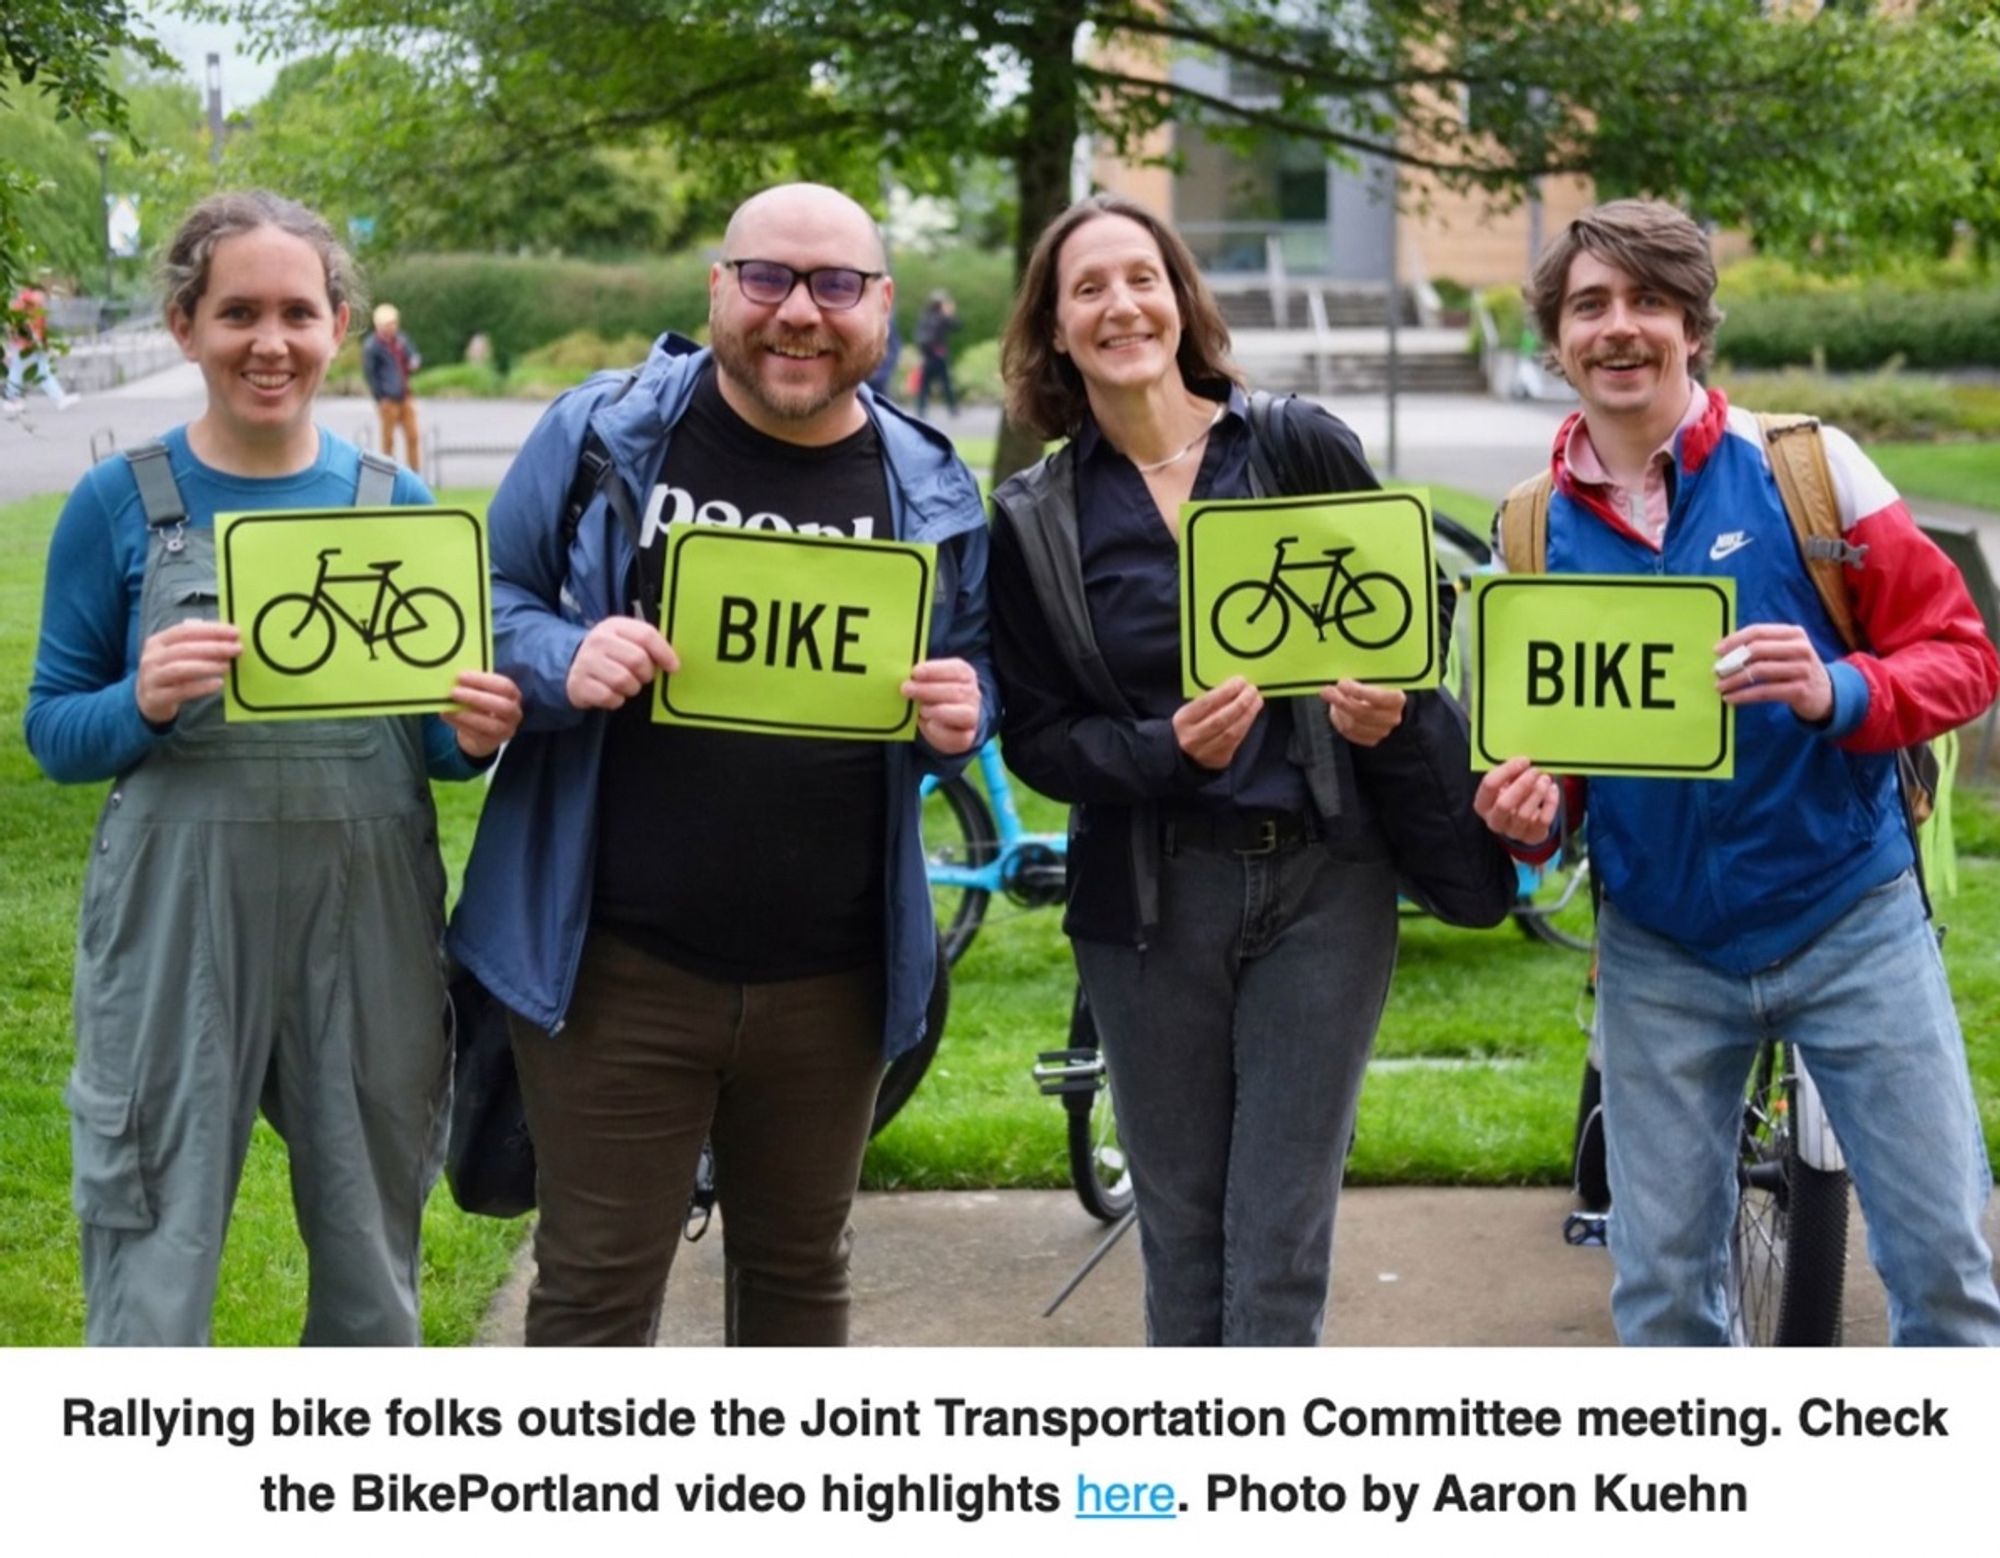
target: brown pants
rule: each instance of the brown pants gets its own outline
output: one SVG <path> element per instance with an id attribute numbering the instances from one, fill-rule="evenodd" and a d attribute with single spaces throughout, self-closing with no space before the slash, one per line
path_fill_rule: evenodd
<path id="1" fill-rule="evenodd" d="M 421 471 L 417 412 L 414 397 L 401 400 L 381 400 L 377 402 L 383 453 L 393 458 L 395 433 L 399 427 L 403 431 L 406 454 L 404 463 L 413 471 Z"/>
<path id="2" fill-rule="evenodd" d="M 538 1166 L 537 1272 L 525 1322 L 528 1345 L 648 1345 L 682 1229 L 701 1144 L 712 1139 L 730 1287 L 729 1340 L 741 1345 L 845 1345 L 848 1331 L 850 1212 L 882 1067 L 883 975 L 879 966 L 777 984 L 725 985 L 682 971 L 608 934 L 590 934 L 566 1024 L 556 1037 L 513 1018 L 513 1040 Z"/>

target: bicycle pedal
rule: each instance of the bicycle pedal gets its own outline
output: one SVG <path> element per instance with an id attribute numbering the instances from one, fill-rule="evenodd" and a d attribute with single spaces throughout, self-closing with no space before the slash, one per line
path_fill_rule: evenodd
<path id="1" fill-rule="evenodd" d="M 1563 1227 L 1563 1234 L 1566 1243 L 1572 1246 L 1604 1246 L 1608 1243 L 1609 1212 L 1576 1211 L 1567 1215 Z"/>
<path id="2" fill-rule="evenodd" d="M 1047 1096 L 1096 1091 L 1104 1085 L 1105 1066 L 1101 1053 L 1089 1047 L 1040 1052 L 1031 1073 L 1041 1092 Z"/>

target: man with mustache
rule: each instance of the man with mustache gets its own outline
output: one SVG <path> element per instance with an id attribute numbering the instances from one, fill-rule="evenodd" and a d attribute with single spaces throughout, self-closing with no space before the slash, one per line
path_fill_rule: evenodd
<path id="1" fill-rule="evenodd" d="M 727 1336 L 740 1344 L 842 1345 L 848 1329 L 848 1217 L 881 1071 L 922 1032 L 936 949 L 918 820 L 918 779 L 959 768 L 993 723 L 985 602 L 986 535 L 977 487 L 947 440 L 864 389 L 884 353 L 893 288 L 879 235 L 863 208 L 831 188 L 800 183 L 761 191 L 735 212 L 710 277 L 711 350 L 665 335 L 635 377 L 597 379 L 555 402 L 524 447 L 491 506 L 496 658 L 522 685 L 527 717 L 495 775 L 450 936 L 451 951 L 507 1006 L 538 1167 L 537 1275 L 526 1316 L 529 1344 L 641 1344 L 651 1339 L 703 1140 L 713 1140 L 731 1281 Z M 650 722 L 651 684 L 679 661 L 657 625 L 668 524 L 675 521 L 936 543 L 937 577 L 928 653 L 903 688 L 919 710 L 915 744 L 756 736 Z M 567 538 L 563 519 L 587 445 L 609 459 L 608 479 Z"/>
<path id="2" fill-rule="evenodd" d="M 1734 577 L 1739 627 L 1715 646 L 1718 691 L 1736 710 L 1736 776 L 1727 782 L 1594 777 L 1589 783 L 1590 861 L 1605 896 L 1598 923 L 1615 1325 L 1625 1343 L 1727 1343 L 1727 1242 L 1736 1196 L 1735 1154 L 1750 1058 L 1766 1033 L 1794 1042 L 1807 1059 L 1853 1173 L 1898 1343 L 2000 1343 L 1992 1256 L 1979 1231 L 1991 1178 L 1955 1011 L 1924 904 L 1898 788 L 1895 751 L 1969 721 L 1994 700 L 2000 665 L 1956 568 L 1926 539 L 1889 483 L 1845 434 L 1819 428 L 1846 546 L 1842 576 L 1865 650 L 1849 653 L 1805 566 L 1757 419 L 1696 382 L 1720 322 L 1708 239 L 1684 214 L 1665 204 L 1621 200 L 1586 213 L 1554 240 L 1527 288 L 1542 336 L 1583 404 L 1557 434 L 1546 496 L 1548 572 Z M 1530 859 L 1579 821 L 1585 792 L 1514 759 L 1484 777 L 1475 805 L 1490 826 Z M 1511 501 L 1502 525 L 1525 517 Z"/>

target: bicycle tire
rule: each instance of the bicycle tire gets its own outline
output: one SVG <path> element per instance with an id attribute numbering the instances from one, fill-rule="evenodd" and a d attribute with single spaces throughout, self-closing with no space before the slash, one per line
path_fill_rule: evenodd
<path id="1" fill-rule="evenodd" d="M 1063 1094 L 1067 1116 L 1067 1143 L 1073 1190 L 1086 1211 L 1101 1222 L 1112 1223 L 1122 1219 L 1133 1205 L 1134 1193 L 1130 1166 L 1118 1142 L 1114 1106 L 1107 1072 L 1100 1072 L 1096 1089 Z M 1073 1002 L 1070 1036 L 1071 1050 L 1098 1051 L 1098 1036 L 1080 985 Z"/>
<path id="2" fill-rule="evenodd" d="M 1611 1204 L 1602 1107 L 1602 1071 L 1586 1057 L 1579 1093 L 1572 1152 L 1573 1186 L 1584 1210 L 1603 1213 Z"/>
<path id="3" fill-rule="evenodd" d="M 1584 953 L 1595 951 L 1595 912 L 1591 902 L 1588 853 L 1580 852 L 1554 880 L 1560 886 L 1551 897 L 1546 891 L 1551 883 L 1545 879 L 1541 897 L 1518 899 L 1512 914 L 1515 924 L 1530 938 L 1558 948 Z"/>
<path id="4" fill-rule="evenodd" d="M 300 593 L 288 593 L 273 597 L 259 610 L 252 624 L 251 639 L 259 657 L 275 671 L 282 675 L 303 676 L 315 671 L 331 657 L 336 643 L 336 631 L 331 612 L 317 596 Z M 266 637 L 267 625 L 275 611 L 287 605 L 303 611 L 298 627 L 287 632 L 281 625 L 274 630 L 284 635 L 287 641 L 296 641 L 316 619 L 325 635 L 316 652 L 310 652 L 302 659 L 274 653 Z"/>
<path id="5" fill-rule="evenodd" d="M 1211 628 L 1219 644 L 1237 659 L 1259 659 L 1273 652 L 1283 640 L 1289 627 L 1290 607 L 1283 594 L 1271 584 L 1254 580 L 1245 580 L 1229 587 L 1218 596 L 1211 613 Z M 1232 641 L 1235 624 L 1226 632 L 1224 626 L 1225 615 L 1231 606 L 1231 602 L 1246 591 L 1263 602 L 1276 604 L 1275 629 L 1265 642 L 1253 636 Z M 1266 605 L 1237 601 L 1238 606 L 1251 605 L 1239 624 L 1246 631 L 1254 619 L 1263 613 Z M 1245 647 L 1260 643 L 1262 647 Z"/>
<path id="6" fill-rule="evenodd" d="M 1378 651 L 1399 640 L 1408 629 L 1413 615 L 1412 597 L 1408 588 L 1401 580 L 1385 572 L 1370 572 L 1350 576 L 1333 603 L 1333 622 L 1339 632 L 1355 647 Z M 1380 604 L 1379 598 L 1372 600 L 1369 609 L 1359 614 L 1364 621 L 1395 616 L 1394 628 L 1378 637 L 1365 637 L 1353 631 L 1350 625 L 1349 598 L 1358 593 L 1366 594 L 1366 589 L 1388 589 L 1400 603 L 1400 611 L 1394 611 Z"/>
<path id="7" fill-rule="evenodd" d="M 887 1126 L 915 1094 L 936 1055 L 946 1027 L 950 1001 L 950 964 L 940 940 L 932 987 L 926 1008 L 924 1034 L 917 1045 L 899 1055 L 886 1069 L 876 1097 L 869 1133 L 871 1138 Z"/>
<path id="8" fill-rule="evenodd" d="M 400 594 L 390 608 L 382 635 L 392 653 L 406 664 L 421 669 L 429 669 L 442 665 L 458 652 L 465 639 L 465 620 L 462 608 L 444 591 L 430 587 L 422 587 Z M 429 645 L 421 654 L 407 649 L 403 640 L 414 633 L 426 633 L 448 619 L 452 625 L 448 646 L 433 654 Z M 399 618 L 414 616 L 415 620 L 399 624 Z M 445 635 L 440 631 L 436 640 L 442 642 Z"/>
<path id="9" fill-rule="evenodd" d="M 998 839 L 991 811 L 983 794 L 967 779 L 960 775 L 940 782 L 922 801 L 921 821 L 926 862 L 973 870 L 991 863 L 998 855 Z M 969 947 L 982 923 L 991 895 L 986 889 L 933 882 L 931 887 L 934 916 L 947 961 L 955 963 Z"/>
<path id="10" fill-rule="evenodd" d="M 1801 1159 L 1794 1131 L 1798 1083 L 1781 1042 L 1767 1041 L 1760 1049 L 1747 1088 L 1739 1150 L 1739 1199 L 1730 1248 L 1729 1299 L 1731 1328 L 1739 1341 L 1748 1345 L 1837 1346 L 1841 1336 L 1849 1207 L 1846 1171 L 1817 1169 Z"/>

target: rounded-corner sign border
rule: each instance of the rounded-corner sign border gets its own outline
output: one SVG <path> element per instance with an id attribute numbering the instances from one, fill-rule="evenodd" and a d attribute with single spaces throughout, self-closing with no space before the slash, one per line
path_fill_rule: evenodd
<path id="1" fill-rule="evenodd" d="M 1202 680 L 1197 651 L 1201 642 L 1195 620 L 1199 595 L 1195 576 L 1196 556 L 1193 531 L 1198 522 L 1211 514 L 1280 513 L 1292 510 L 1408 503 L 1418 510 L 1427 577 L 1435 591 L 1437 560 L 1430 504 L 1418 493 L 1402 489 L 1295 495 L 1254 499 L 1204 500 L 1188 504 L 1182 512 L 1183 547 L 1187 577 L 1182 592 L 1180 629 L 1189 646 L 1187 672 L 1189 682 L 1207 692 L 1220 682 Z M 1425 660 L 1421 669 L 1405 677 L 1369 677 L 1374 685 L 1426 689 L 1440 685 L 1442 672 L 1435 594 L 1429 594 L 1433 610 L 1423 612 Z M 1327 683 L 1324 679 L 1259 683 L 1259 691 L 1284 695 L 1314 693 Z"/>
<path id="2" fill-rule="evenodd" d="M 920 603 L 913 629 L 911 665 L 922 662 L 928 638 L 930 607 L 935 583 L 935 547 L 922 543 L 793 534 L 707 525 L 678 526 L 661 608 L 662 634 L 672 644 L 682 559 L 693 545 L 713 541 L 808 547 L 841 546 L 906 558 L 919 568 L 918 598 Z M 673 705 L 674 675 L 661 677 L 657 708 L 684 726 L 771 734 L 871 740 L 903 740 L 914 734 L 917 711 L 914 701 L 905 700 L 902 716 L 891 725 L 872 727 L 812 723 L 693 711 Z"/>
<path id="3" fill-rule="evenodd" d="M 1475 590 L 1475 663 L 1482 667 L 1489 663 L 1487 637 L 1489 618 L 1485 603 L 1493 593 L 1523 587 L 1551 591 L 1573 588 L 1711 593 L 1719 605 L 1718 639 L 1731 631 L 1733 604 L 1729 587 L 1734 580 L 1691 577 L 1635 577 L 1595 575 L 1501 574 L 1480 577 Z M 1734 724 L 1732 706 L 1718 700 L 1718 748 L 1713 758 L 1697 763 L 1618 763 L 1546 753 L 1525 753 L 1539 766 L 1555 771 L 1613 776 L 1700 778 L 1732 764 Z M 1485 732 L 1488 700 L 1481 685 L 1474 700 L 1473 741 L 1475 767 L 1495 768 L 1518 753 L 1495 755 L 1486 747 Z"/>
<path id="4" fill-rule="evenodd" d="M 435 504 L 236 511 L 216 516 L 229 522 L 221 528 L 220 618 L 234 623 L 236 582 L 231 549 L 245 525 L 389 519 L 398 522 L 456 518 L 471 528 L 480 585 L 475 606 L 476 625 L 468 622 L 467 641 L 479 646 L 481 670 L 493 670 L 490 582 L 491 569 L 485 523 L 476 515 L 461 506 Z M 249 715 L 266 717 L 354 717 L 436 712 L 456 707 L 446 695 L 434 693 L 423 697 L 351 699 L 310 703 L 258 704 L 242 697 L 236 661 L 228 670 L 231 699 Z"/>

